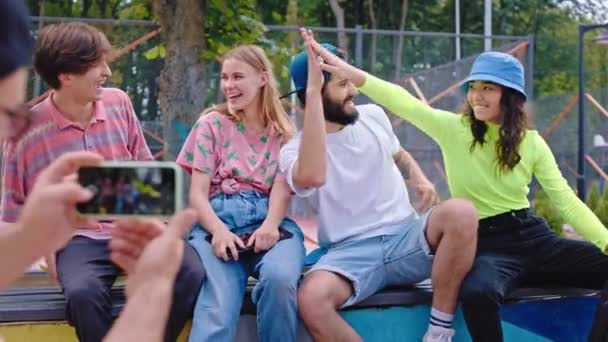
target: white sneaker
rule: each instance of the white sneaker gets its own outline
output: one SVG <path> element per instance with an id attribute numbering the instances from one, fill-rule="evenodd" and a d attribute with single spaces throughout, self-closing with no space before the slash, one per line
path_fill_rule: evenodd
<path id="1" fill-rule="evenodd" d="M 441 327 L 437 326 L 429 326 L 429 328 L 421 341 L 426 342 L 451 342 L 453 337 L 455 333 L 455 329 Z"/>

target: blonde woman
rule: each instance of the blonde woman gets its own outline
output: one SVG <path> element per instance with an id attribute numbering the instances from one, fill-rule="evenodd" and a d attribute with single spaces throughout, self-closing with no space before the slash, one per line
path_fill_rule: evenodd
<path id="1" fill-rule="evenodd" d="M 302 234 L 295 222 L 285 217 L 290 193 L 285 177 L 278 170 L 278 159 L 281 146 L 293 135 L 294 129 L 279 100 L 279 95 L 270 62 L 262 49 L 248 44 L 232 49 L 222 58 L 221 87 L 227 102 L 206 110 L 193 128 L 178 158 L 178 163 L 191 174 L 190 204 L 198 212 L 198 223 L 191 232 L 189 242 L 199 253 L 207 273 L 207 280 L 203 285 L 196 304 L 190 341 L 233 341 L 235 334 L 248 277 L 252 275 L 260 279 L 251 294 L 257 307 L 258 335 L 260 341 L 295 341 L 298 321 L 296 292 L 305 254 Z"/>

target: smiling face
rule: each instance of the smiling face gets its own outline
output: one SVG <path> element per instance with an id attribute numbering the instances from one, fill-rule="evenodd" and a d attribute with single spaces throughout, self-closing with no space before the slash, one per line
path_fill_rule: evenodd
<path id="1" fill-rule="evenodd" d="M 221 88 L 227 102 L 228 106 L 231 111 L 241 111 L 252 106 L 258 106 L 262 87 L 267 83 L 267 77 L 265 73 L 257 70 L 250 65 L 235 58 L 228 58 L 222 63 L 221 80 Z"/>
<path id="2" fill-rule="evenodd" d="M 503 115 L 501 108 L 502 87 L 494 83 L 482 81 L 471 81 L 468 85 L 467 99 L 469 104 L 473 111 L 475 118 L 481 121 L 499 124 L 503 121 Z"/>
<path id="3" fill-rule="evenodd" d="M 323 93 L 323 104 L 325 119 L 330 122 L 336 123 L 342 125 L 346 125 L 354 123 L 358 118 L 358 113 L 353 99 L 358 95 L 358 90 L 350 80 L 335 76 L 331 76 L 324 86 Z"/>
<path id="4" fill-rule="evenodd" d="M 90 67 L 87 71 L 81 74 L 60 74 L 59 79 L 61 83 L 60 91 L 66 91 L 76 98 L 80 99 L 85 102 L 92 102 L 100 99 L 103 85 L 112 74 L 110 69 L 105 59 L 105 58 Z"/>

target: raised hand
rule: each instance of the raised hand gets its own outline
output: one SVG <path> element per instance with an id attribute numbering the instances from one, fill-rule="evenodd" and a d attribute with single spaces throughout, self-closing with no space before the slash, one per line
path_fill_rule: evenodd
<path id="1" fill-rule="evenodd" d="M 307 68 L 308 72 L 307 83 L 307 90 L 311 91 L 320 92 L 323 86 L 324 80 L 322 70 L 321 68 L 322 58 L 313 50 L 312 43 L 314 40 L 312 32 L 307 29 L 303 28 L 300 30 L 302 37 L 304 40 L 307 53 L 307 60 L 308 64 Z"/>
<path id="2" fill-rule="evenodd" d="M 315 56 L 321 56 L 320 65 L 321 69 L 337 76 L 351 80 L 355 86 L 359 87 L 364 84 L 367 76 L 367 73 L 351 65 L 341 58 L 332 53 L 326 49 L 315 40 L 311 30 L 303 29 L 302 28 L 301 33 L 305 41 L 308 50 L 308 46 L 312 47 Z"/>

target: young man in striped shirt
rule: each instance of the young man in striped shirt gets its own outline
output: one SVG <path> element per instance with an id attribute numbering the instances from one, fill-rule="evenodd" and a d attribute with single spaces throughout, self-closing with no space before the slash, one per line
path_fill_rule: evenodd
<path id="1" fill-rule="evenodd" d="M 112 49 L 104 34 L 92 27 L 81 23 L 69 23 L 45 27 L 39 34 L 34 55 L 34 63 L 36 70 L 52 89 L 48 97 L 32 109 L 34 115 L 30 127 L 18 139 L 5 145 L 2 167 L 2 192 L 0 220 L 13 223 L 17 218 L 39 172 L 62 154 L 72 151 L 89 151 L 98 153 L 108 160 L 153 160 L 152 156 L 144 138 L 142 130 L 129 98 L 123 91 L 102 86 L 112 74 L 105 60 Z M 80 227 L 66 247 L 47 258 L 50 273 L 58 280 L 63 289 L 67 303 L 67 319 L 75 328 L 80 341 L 100 341 L 112 326 L 112 320 L 110 288 L 121 271 L 111 260 L 108 245 L 111 223 L 100 223 L 93 226 Z M 186 244 L 184 256 L 175 286 L 173 304 L 166 332 L 166 340 L 175 340 L 192 311 L 203 277 L 203 268 L 195 252 Z"/>

